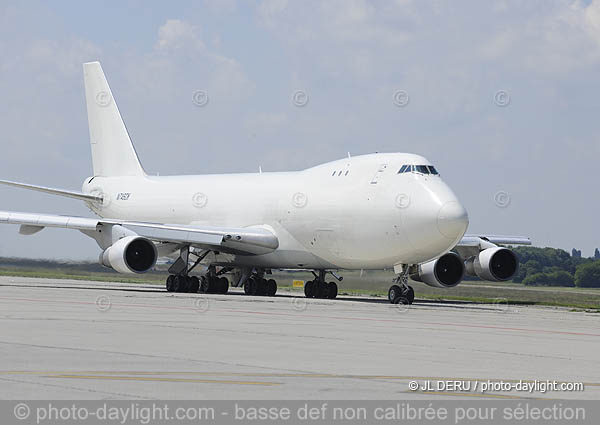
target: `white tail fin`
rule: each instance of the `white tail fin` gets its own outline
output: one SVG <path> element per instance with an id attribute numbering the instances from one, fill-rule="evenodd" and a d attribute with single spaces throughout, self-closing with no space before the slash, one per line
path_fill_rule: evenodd
<path id="1" fill-rule="evenodd" d="M 92 62 L 83 64 L 86 99 L 94 176 L 136 176 L 146 175 L 140 163 L 111 91 L 99 62 Z"/>

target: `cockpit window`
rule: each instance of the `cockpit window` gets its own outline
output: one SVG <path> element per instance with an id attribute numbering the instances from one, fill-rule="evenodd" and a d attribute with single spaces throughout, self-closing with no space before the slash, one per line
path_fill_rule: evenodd
<path id="1" fill-rule="evenodd" d="M 415 172 L 423 174 L 426 174 L 439 175 L 438 171 L 436 170 L 434 166 L 428 165 L 416 165 L 406 164 L 408 165 L 403 165 L 398 172 L 398 174 L 403 173 Z"/>
<path id="2" fill-rule="evenodd" d="M 434 166 L 428 166 L 428 168 L 431 174 L 435 175 L 439 175 L 439 173 Z"/>

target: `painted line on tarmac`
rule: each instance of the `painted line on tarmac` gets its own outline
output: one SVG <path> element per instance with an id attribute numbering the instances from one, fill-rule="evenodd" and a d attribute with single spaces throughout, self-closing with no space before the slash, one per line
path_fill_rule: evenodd
<path id="1" fill-rule="evenodd" d="M 45 377 L 52 378 L 75 379 L 104 380 L 133 381 L 152 382 L 166 382 L 189 383 L 225 384 L 240 385 L 274 386 L 278 385 L 282 385 L 282 383 L 276 382 L 252 381 L 217 380 L 188 378 L 166 378 L 142 376 L 122 376 L 100 375 L 74 375 L 48 375 Z"/>

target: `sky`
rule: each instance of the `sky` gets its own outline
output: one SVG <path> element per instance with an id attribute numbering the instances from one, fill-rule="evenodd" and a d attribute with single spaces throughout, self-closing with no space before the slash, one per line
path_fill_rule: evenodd
<path id="1" fill-rule="evenodd" d="M 411 152 L 426 156 L 436 167 L 470 213 L 469 233 L 530 236 L 534 245 L 581 249 L 589 257 L 600 244 L 599 224 L 600 90 L 600 1 L 454 1 L 279 0 L 249 1 L 211 0 L 171 2 L 141 1 L 101 2 L 55 1 L 4 2 L 0 3 L 0 119 L 1 137 L 0 178 L 75 190 L 92 173 L 81 63 L 100 60 L 141 161 L 148 174 L 191 174 L 243 172 L 298 170 L 347 156 L 378 152 Z M 19 236 L 17 226 L 0 225 L 0 256 L 93 259 L 100 253 L 95 242 L 74 230 L 47 229 L 33 236 Z M 93 216 L 81 201 L 0 186 L 0 210 Z"/>

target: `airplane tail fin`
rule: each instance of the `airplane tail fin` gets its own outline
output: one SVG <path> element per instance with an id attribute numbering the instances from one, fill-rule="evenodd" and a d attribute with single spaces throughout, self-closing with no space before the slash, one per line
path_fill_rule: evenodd
<path id="1" fill-rule="evenodd" d="M 93 167 L 94 176 L 141 176 L 145 174 L 139 160 L 102 69 L 100 62 L 91 62 L 83 64 L 86 100 Z"/>

